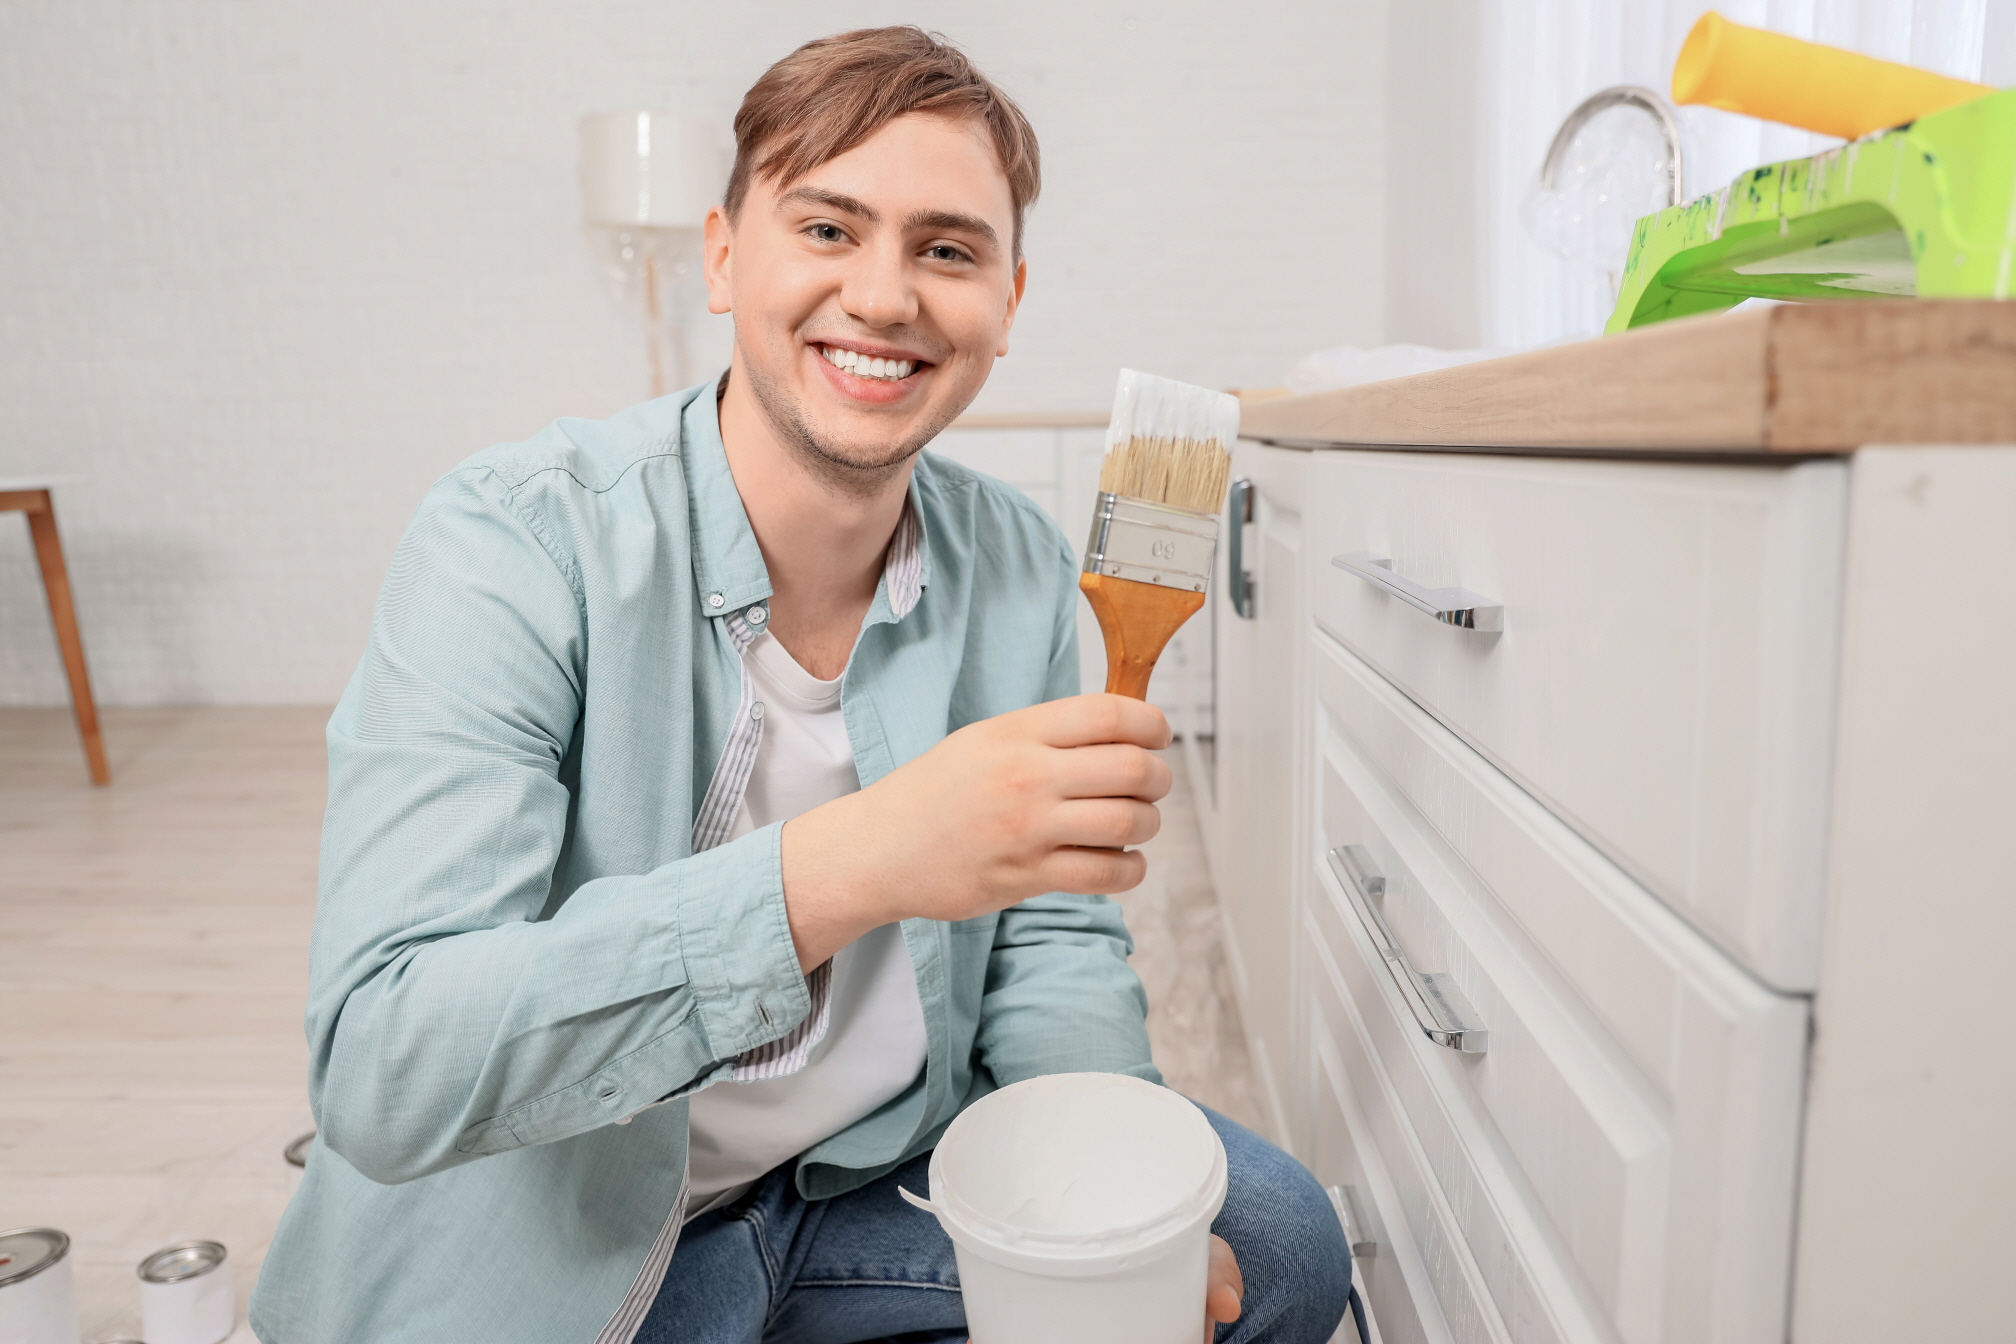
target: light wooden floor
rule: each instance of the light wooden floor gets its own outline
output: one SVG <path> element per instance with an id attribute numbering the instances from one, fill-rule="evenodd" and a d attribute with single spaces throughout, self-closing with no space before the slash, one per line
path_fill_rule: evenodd
<path id="1" fill-rule="evenodd" d="M 0 1228 L 47 1224 L 71 1233 L 85 1341 L 138 1334 L 137 1260 L 169 1242 L 206 1237 L 228 1245 L 241 1309 L 233 1344 L 252 1340 L 242 1308 L 289 1190 L 281 1148 L 309 1126 L 301 1019 L 324 777 L 321 708 L 109 709 L 104 730 L 116 783 L 91 790 L 69 716 L 58 710 L 0 710 Z M 1158 1062 L 1174 1087 L 1258 1129 L 1260 1114 L 1217 936 L 1216 909 L 1188 796 L 1180 781 L 1151 852 L 1150 880 L 1124 899 L 1151 1005 L 1150 1032 Z"/>

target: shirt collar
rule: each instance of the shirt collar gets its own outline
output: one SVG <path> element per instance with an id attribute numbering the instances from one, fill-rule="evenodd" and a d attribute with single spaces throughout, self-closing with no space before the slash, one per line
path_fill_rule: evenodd
<path id="1" fill-rule="evenodd" d="M 719 428 L 717 379 L 694 390 L 682 416 L 683 459 L 688 489 L 695 583 L 702 611 L 713 618 L 737 614 L 766 601 L 773 592 L 764 562 L 727 462 Z M 929 581 L 929 562 L 917 472 L 913 470 L 904 510 L 890 543 L 870 620 L 885 611 L 884 619 L 900 621 L 914 609 Z"/>

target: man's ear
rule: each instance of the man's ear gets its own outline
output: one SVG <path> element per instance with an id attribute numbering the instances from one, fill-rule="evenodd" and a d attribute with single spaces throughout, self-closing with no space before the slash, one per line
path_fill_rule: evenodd
<path id="1" fill-rule="evenodd" d="M 1002 321 L 1001 335 L 996 351 L 996 357 L 1005 357 L 1009 352 L 1009 338 L 1011 328 L 1026 286 L 1027 270 L 1026 258 L 1019 258 L 1016 263 L 1011 291 Z"/>
<path id="2" fill-rule="evenodd" d="M 710 207 L 704 223 L 703 246 L 703 272 L 708 294 L 708 311 L 717 315 L 732 312 L 732 224 L 721 205 Z"/>

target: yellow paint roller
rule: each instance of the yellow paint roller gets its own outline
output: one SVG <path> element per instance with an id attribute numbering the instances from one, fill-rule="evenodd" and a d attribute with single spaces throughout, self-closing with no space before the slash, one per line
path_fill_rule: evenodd
<path id="1" fill-rule="evenodd" d="M 1849 140 L 1907 123 L 1925 115 L 1995 91 L 1990 87 L 1731 22 L 1712 11 L 1702 15 L 1683 45 L 1673 72 L 1672 96 L 1678 104 L 1701 104 Z"/>

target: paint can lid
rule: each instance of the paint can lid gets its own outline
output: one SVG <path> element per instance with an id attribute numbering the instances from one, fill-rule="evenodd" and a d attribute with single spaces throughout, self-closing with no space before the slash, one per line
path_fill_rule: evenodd
<path id="1" fill-rule="evenodd" d="M 308 1152 L 318 1132 L 312 1130 L 288 1143 L 283 1150 L 283 1157 L 289 1165 L 304 1168 Z"/>
<path id="2" fill-rule="evenodd" d="M 30 1278 L 63 1259 L 68 1254 L 70 1239 L 63 1231 L 47 1228 L 19 1228 L 0 1233 L 0 1288 Z"/>
<path id="3" fill-rule="evenodd" d="M 146 1257 L 138 1266 L 138 1275 L 143 1282 L 162 1284 L 178 1282 L 206 1274 L 216 1269 L 226 1261 L 226 1247 L 214 1241 L 201 1240 L 180 1243 L 166 1247 Z"/>

